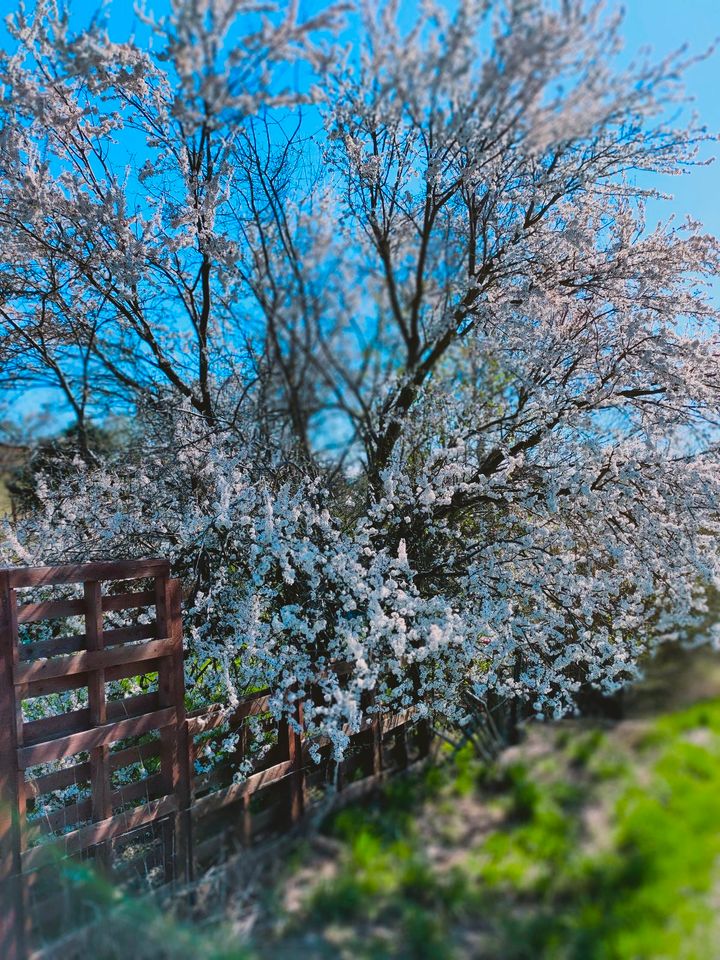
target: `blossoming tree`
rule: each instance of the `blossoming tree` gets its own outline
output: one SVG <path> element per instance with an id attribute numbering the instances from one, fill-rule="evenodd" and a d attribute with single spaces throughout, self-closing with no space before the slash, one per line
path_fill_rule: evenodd
<path id="1" fill-rule="evenodd" d="M 338 753 L 368 712 L 411 707 L 420 715 L 463 720 L 469 704 L 493 695 L 521 698 L 540 714 L 570 710 L 583 682 L 611 691 L 634 676 L 645 649 L 703 619 L 716 575 L 718 316 L 709 293 L 720 250 L 695 222 L 647 222 L 658 174 L 678 174 L 696 161 L 704 130 L 675 121 L 684 56 L 618 67 L 621 21 L 597 2 L 518 0 L 361 4 L 300 20 L 295 6 L 258 16 L 247 0 L 174 1 L 168 17 L 142 16 L 142 39 L 113 42 L 99 20 L 76 33 L 51 1 L 11 21 L 14 48 L 1 62 L 0 210 L 3 361 L 18 383 L 58 386 L 78 421 L 79 455 L 62 482 L 40 483 L 41 510 L 7 531 L 6 561 L 166 552 L 188 583 L 190 663 L 209 695 L 229 697 L 258 681 L 274 685 L 278 713 L 303 697 L 308 720 L 333 739 Z M 86 441 L 85 425 L 108 409 L 132 414 L 140 428 L 129 451 L 101 463 Z M 351 667 L 341 681 L 328 666 L 339 659 Z"/>

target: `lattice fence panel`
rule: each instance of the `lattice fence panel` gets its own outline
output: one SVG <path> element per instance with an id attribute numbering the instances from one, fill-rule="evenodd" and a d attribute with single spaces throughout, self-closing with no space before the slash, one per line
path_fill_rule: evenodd
<path id="1" fill-rule="evenodd" d="M 163 880 L 188 879 L 191 869 L 189 804 L 191 780 L 184 701 L 180 582 L 169 578 L 169 565 L 164 559 L 16 569 L 1 571 L 2 617 L 0 624 L 0 879 L 3 909 L 0 913 L 0 956 L 9 960 L 26 956 L 33 889 L 40 871 L 61 853 L 93 857 L 96 867 L 112 875 L 116 867 L 113 841 L 163 819 L 173 827 L 160 833 L 172 851 L 162 857 Z M 125 617 L 133 622 L 117 625 Z"/>

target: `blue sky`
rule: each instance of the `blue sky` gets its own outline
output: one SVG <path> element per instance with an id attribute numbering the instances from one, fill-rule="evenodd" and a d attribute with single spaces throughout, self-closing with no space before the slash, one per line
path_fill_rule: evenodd
<path id="1" fill-rule="evenodd" d="M 629 0 L 623 5 L 626 12 L 625 33 L 627 54 L 649 44 L 657 55 L 665 55 L 686 41 L 693 52 L 705 50 L 720 34 L 720 0 Z M 720 234 L 720 161 L 707 167 L 698 167 L 682 178 L 665 178 L 662 189 L 674 195 L 673 203 L 664 205 L 680 214 L 689 213 L 704 223 L 709 232 Z M 694 107 L 710 132 L 720 133 L 720 49 L 707 60 L 695 66 L 686 77 L 688 91 L 694 98 Z M 720 156 L 720 144 L 707 144 L 702 152 L 705 157 Z"/>
<path id="2" fill-rule="evenodd" d="M 630 59 L 642 47 L 649 46 L 658 58 L 686 43 L 693 54 L 703 52 L 720 34 L 720 0 L 627 0 L 622 4 L 617 0 L 606 0 L 610 8 L 621 6 L 625 9 L 625 58 Z M 720 235 L 720 161 L 709 166 L 692 168 L 684 177 L 658 178 L 657 185 L 662 191 L 673 195 L 672 201 L 651 205 L 650 222 L 674 212 L 680 219 L 687 213 L 703 223 L 708 231 Z M 687 91 L 694 101 L 693 106 L 710 133 L 720 133 L 720 50 L 705 61 L 694 66 L 686 76 Z M 110 0 L 109 7 L 112 31 L 120 40 L 138 24 L 132 10 L 132 0 Z M 53 401 L 53 391 L 34 391 L 14 406 L 16 416 Z M 97 7 L 95 0 L 75 0 L 70 4 L 78 21 L 85 20 Z M 0 44 L 8 38 L 1 21 L 17 8 L 15 0 L 0 0 Z M 310 15 L 326 4 L 325 0 L 301 0 L 301 11 Z M 705 144 L 702 153 L 704 159 L 720 154 L 720 144 Z M 150 8 L 167 9 L 167 0 L 147 0 Z M 402 0 L 412 9 L 417 0 Z M 32 0 L 26 0 L 27 7 L 32 8 Z"/>

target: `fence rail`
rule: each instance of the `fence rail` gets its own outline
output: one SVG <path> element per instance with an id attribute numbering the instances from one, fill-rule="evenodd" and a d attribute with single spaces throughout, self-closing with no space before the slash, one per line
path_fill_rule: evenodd
<path id="1" fill-rule="evenodd" d="M 56 914 L 58 906 L 40 892 L 43 869 L 61 856 L 91 857 L 99 869 L 113 877 L 129 876 L 138 864 L 124 852 L 137 837 L 143 869 L 158 868 L 161 884 L 189 881 L 195 866 L 207 864 L 231 845 L 247 845 L 262 834 L 294 824 L 332 776 L 338 789 L 352 779 L 371 783 L 390 768 L 407 765 L 409 714 L 378 719 L 354 735 L 354 759 L 338 768 L 331 761 L 328 743 L 316 739 L 313 746 L 326 756 L 321 764 L 311 762 L 300 705 L 293 724 L 284 721 L 274 730 L 274 744 L 242 782 L 232 779 L 238 763 L 251 757 L 248 723 L 268 717 L 270 689 L 245 697 L 230 715 L 214 706 L 186 717 L 180 582 L 172 577 L 165 559 L 0 570 L 0 897 L 0 956 L 5 960 L 25 960 L 41 940 L 39 930 Z M 231 735 L 238 741 L 225 762 L 208 771 L 199 763 L 205 746 Z M 116 697 L 118 682 L 153 677 L 155 689 Z M 41 798 L 58 791 L 70 791 L 70 801 L 44 812 Z M 56 712 L 33 719 L 32 702 L 39 698 L 54 706 Z M 75 698 L 70 708 L 57 713 L 58 694 Z M 138 622 L 121 626 L 105 622 L 125 613 Z M 120 771 L 134 770 L 131 782 L 115 782 Z M 81 618 L 66 631 L 58 621 Z M 252 809 L 260 793 L 266 802 L 263 809 Z M 419 737 L 419 752 L 427 750 L 427 738 Z M 51 596 L 55 590 L 76 595 Z"/>

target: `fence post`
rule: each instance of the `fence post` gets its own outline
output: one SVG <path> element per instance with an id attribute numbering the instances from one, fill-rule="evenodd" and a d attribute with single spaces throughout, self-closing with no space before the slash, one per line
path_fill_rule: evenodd
<path id="1" fill-rule="evenodd" d="M 376 717 L 371 722 L 371 738 L 372 760 L 372 770 L 373 776 L 379 777 L 382 772 L 383 766 L 383 741 L 382 720 Z"/>
<path id="2" fill-rule="evenodd" d="M 302 816 L 305 805 L 305 787 L 302 734 L 304 720 L 302 700 L 298 700 L 296 710 L 295 719 L 299 727 L 298 731 L 288 726 L 288 758 L 293 765 L 293 772 L 290 787 L 290 818 L 292 823 L 296 823 Z"/>
<path id="3" fill-rule="evenodd" d="M 432 726 L 429 719 L 424 719 L 419 722 L 418 741 L 420 756 L 423 759 L 429 756 L 432 744 Z"/>
<path id="4" fill-rule="evenodd" d="M 19 705 L 17 701 L 14 683 L 14 669 L 18 656 L 15 618 L 16 605 L 15 590 L 11 588 L 7 571 L 0 571 L 0 805 L 0 956 L 5 960 L 22 960 L 26 955 L 24 905 L 21 857 L 22 844 L 20 818 L 20 805 L 25 796 L 19 781 L 21 775 L 17 761 L 17 722 Z"/>
<path id="5" fill-rule="evenodd" d="M 92 810 L 92 819 L 97 822 L 110 818 L 113 811 L 111 796 L 111 785 L 109 761 L 110 749 L 107 744 L 90 750 Z M 85 624 L 86 645 L 88 650 L 101 651 L 104 646 L 101 583 L 96 580 L 84 582 Z M 88 701 L 91 724 L 98 727 L 107 723 L 107 703 L 104 668 L 91 671 L 88 678 Z M 112 868 L 112 841 L 106 840 L 98 844 L 95 850 L 95 865 L 104 872 L 110 873 Z"/>
<path id="6" fill-rule="evenodd" d="M 400 769 L 406 769 L 409 763 L 408 736 L 408 723 L 406 719 L 400 727 L 396 736 L 396 740 L 398 755 L 398 763 Z"/>
<path id="7" fill-rule="evenodd" d="M 175 848 L 174 852 L 175 876 L 188 883 L 192 877 L 192 859 L 190 803 L 191 799 L 190 748 L 184 700 L 184 661 L 181 605 L 182 601 L 181 580 L 162 577 L 156 580 L 156 616 L 159 634 L 173 641 L 172 653 L 160 667 L 158 682 L 161 706 L 174 706 L 176 713 L 175 725 L 160 730 L 161 742 L 161 765 L 168 789 L 178 798 L 178 808 L 174 819 Z"/>
<path id="8" fill-rule="evenodd" d="M 291 766 L 289 776 L 289 820 L 293 824 L 299 821 L 304 811 L 304 794 L 305 790 L 303 760 L 302 730 L 303 726 L 303 704 L 299 700 L 296 705 L 295 720 L 300 729 L 296 730 L 288 720 L 282 720 L 280 725 L 279 738 L 287 759 Z"/>
<path id="9" fill-rule="evenodd" d="M 246 794 L 242 797 L 241 804 L 241 814 L 240 835 L 243 846 L 247 848 L 251 845 L 252 839 L 252 831 L 253 827 L 251 809 L 251 799 L 250 795 Z M 249 755 L 250 740 L 248 732 L 247 720 L 242 720 L 239 735 L 238 755 L 242 764 Z"/>

